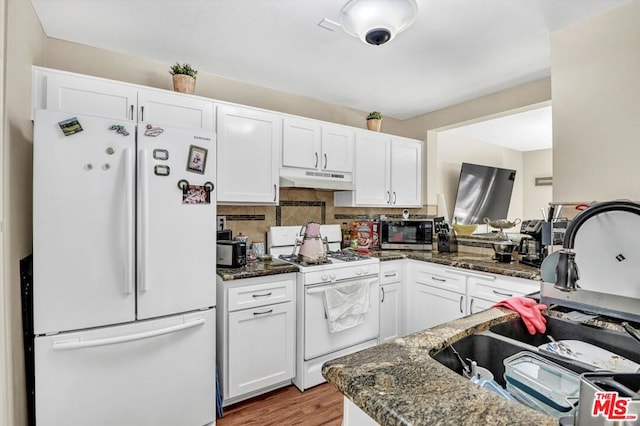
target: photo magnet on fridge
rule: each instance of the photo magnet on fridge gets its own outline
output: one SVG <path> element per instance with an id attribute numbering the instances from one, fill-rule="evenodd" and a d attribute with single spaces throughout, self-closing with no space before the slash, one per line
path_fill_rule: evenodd
<path id="1" fill-rule="evenodd" d="M 187 166 L 187 171 L 202 174 L 204 174 L 205 169 L 206 165 L 207 149 L 199 147 L 194 145 L 190 145 Z"/>
<path id="2" fill-rule="evenodd" d="M 72 118 L 58 122 L 58 124 L 63 132 L 65 136 L 72 135 L 79 132 L 83 130 L 83 129 L 76 117 L 72 117 Z"/>
<path id="3" fill-rule="evenodd" d="M 210 192 L 205 186 L 197 185 L 189 185 L 183 190 L 182 201 L 183 204 L 210 204 Z"/>

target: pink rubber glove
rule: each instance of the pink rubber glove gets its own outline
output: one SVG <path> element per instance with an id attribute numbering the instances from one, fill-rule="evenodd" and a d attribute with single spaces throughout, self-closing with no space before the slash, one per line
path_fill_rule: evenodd
<path id="1" fill-rule="evenodd" d="M 524 297 L 511 297 L 513 298 L 506 299 L 494 305 L 496 307 L 502 306 L 518 312 L 528 331 L 532 335 L 539 333 L 545 333 L 546 329 L 546 319 L 542 316 L 541 311 L 546 310 L 548 306 L 541 304 L 537 304 L 536 300 Z"/>

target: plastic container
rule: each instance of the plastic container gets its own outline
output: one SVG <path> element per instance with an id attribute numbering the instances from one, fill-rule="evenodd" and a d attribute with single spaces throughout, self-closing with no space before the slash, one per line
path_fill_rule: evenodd
<path id="1" fill-rule="evenodd" d="M 525 400 L 526 404 L 556 417 L 572 415 L 576 408 L 580 392 L 580 380 L 579 375 L 531 352 L 523 351 L 505 359 L 503 363 L 505 367 L 504 377 L 507 384 L 507 390 L 519 400 Z"/>

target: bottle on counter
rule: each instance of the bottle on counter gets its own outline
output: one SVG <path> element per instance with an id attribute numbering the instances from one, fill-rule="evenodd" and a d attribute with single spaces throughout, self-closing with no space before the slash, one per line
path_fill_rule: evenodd
<path id="1" fill-rule="evenodd" d="M 341 227 L 342 239 L 341 248 L 345 248 L 349 247 L 351 238 L 350 237 L 350 231 L 348 226 L 346 222 L 343 222 Z"/>

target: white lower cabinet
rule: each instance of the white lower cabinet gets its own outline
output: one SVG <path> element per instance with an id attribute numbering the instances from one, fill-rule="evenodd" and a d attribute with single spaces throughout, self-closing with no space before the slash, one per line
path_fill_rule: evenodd
<path id="1" fill-rule="evenodd" d="M 295 273 L 263 277 L 224 281 L 218 278 L 218 296 L 223 303 L 218 312 L 219 318 L 218 326 L 219 338 L 217 346 L 218 360 L 218 369 L 224 407 L 231 404 L 291 383 L 295 373 Z"/>
<path id="2" fill-rule="evenodd" d="M 421 261 L 409 260 L 407 288 L 409 292 L 406 300 L 407 320 L 407 333 L 411 333 L 490 308 L 496 303 L 507 298 L 529 294 L 540 290 L 540 283 L 536 281 L 458 268 Z"/>
<path id="3" fill-rule="evenodd" d="M 402 281 L 404 264 L 404 260 L 394 260 L 380 263 L 380 334 L 378 338 L 378 343 L 383 343 L 387 341 L 395 339 L 404 335 L 404 311 L 402 308 Z"/>
<path id="4" fill-rule="evenodd" d="M 407 310 L 408 314 L 407 325 L 407 332 L 412 333 L 464 316 L 466 312 L 466 275 L 455 273 L 455 271 L 440 265 L 419 261 L 410 261 L 410 275 L 411 279 L 407 301 Z"/>
<path id="5" fill-rule="evenodd" d="M 413 307 L 413 315 L 411 320 L 412 328 L 409 332 L 414 332 L 435 326 L 439 324 L 459 318 L 465 315 L 466 301 L 466 295 L 419 283 L 416 283 L 410 296 Z"/>

